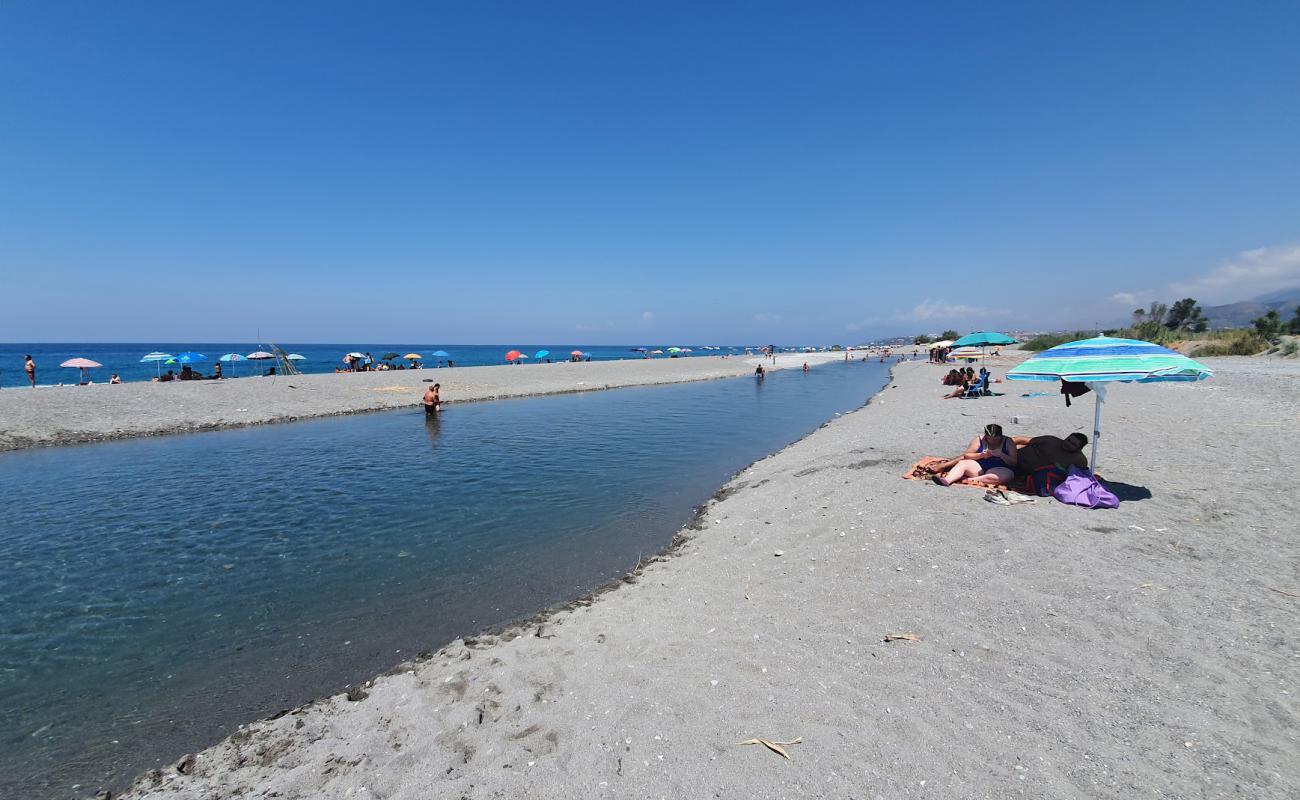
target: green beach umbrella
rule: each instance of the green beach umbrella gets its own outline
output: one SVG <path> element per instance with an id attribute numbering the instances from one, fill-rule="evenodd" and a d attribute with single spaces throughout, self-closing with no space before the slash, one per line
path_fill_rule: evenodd
<path id="1" fill-rule="evenodd" d="M 1194 382 L 1210 378 L 1213 372 L 1201 364 L 1173 350 L 1145 341 L 1100 336 L 1066 343 L 1042 352 L 1008 371 L 1008 380 L 1041 381 L 1064 381 L 1086 383 L 1096 394 L 1091 466 L 1095 472 L 1100 430 L 1101 409 L 1105 400 L 1106 384 L 1111 382 L 1138 383 L 1171 382 Z"/>

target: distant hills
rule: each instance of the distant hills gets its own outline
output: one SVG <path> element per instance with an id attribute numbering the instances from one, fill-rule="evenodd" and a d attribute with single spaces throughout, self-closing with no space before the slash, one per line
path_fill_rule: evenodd
<path id="1" fill-rule="evenodd" d="M 1264 315 L 1270 310 L 1277 310 L 1284 319 L 1289 319 L 1294 315 L 1296 306 L 1300 306 L 1300 286 L 1268 293 L 1249 300 L 1223 305 L 1203 307 L 1203 312 L 1207 318 L 1211 328 L 1249 327 L 1254 319 Z"/>

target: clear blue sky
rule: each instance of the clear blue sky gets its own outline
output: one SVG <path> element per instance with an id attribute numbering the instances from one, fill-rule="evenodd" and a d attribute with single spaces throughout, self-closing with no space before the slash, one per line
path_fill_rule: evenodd
<path id="1" fill-rule="evenodd" d="M 1131 302 L 1170 298 L 1175 283 L 1214 303 L 1300 282 L 1300 3 L 1267 3 L 689 3 L 75 2 L 8 0 L 0 5 L 0 340 L 241 341 L 264 335 L 287 341 L 837 342 L 950 327 L 1057 327 L 1126 316 Z"/>

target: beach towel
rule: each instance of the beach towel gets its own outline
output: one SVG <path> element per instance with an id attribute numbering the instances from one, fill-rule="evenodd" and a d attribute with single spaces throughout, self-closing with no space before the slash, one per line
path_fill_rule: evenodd
<path id="1" fill-rule="evenodd" d="M 922 458 L 906 471 L 902 477 L 907 480 L 922 480 L 927 481 L 931 480 L 933 473 L 926 470 L 929 466 L 943 462 L 949 459 L 928 456 Z M 1024 479 L 1017 477 L 1010 486 L 1003 484 L 994 484 L 975 482 L 968 478 L 953 485 L 967 486 L 987 490 L 991 488 L 995 488 L 1031 494 L 1031 490 L 1026 489 Z"/>
<path id="2" fill-rule="evenodd" d="M 1092 474 L 1077 467 L 1072 467 L 1069 476 L 1054 490 L 1053 495 L 1059 502 L 1091 508 L 1117 508 L 1119 504 L 1118 498 Z"/>

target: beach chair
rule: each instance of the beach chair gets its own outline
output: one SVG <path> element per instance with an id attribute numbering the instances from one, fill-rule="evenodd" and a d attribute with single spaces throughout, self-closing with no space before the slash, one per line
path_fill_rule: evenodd
<path id="1" fill-rule="evenodd" d="M 962 396 L 963 399 L 968 398 L 975 398 L 990 395 L 989 382 L 992 374 L 986 371 L 980 380 L 968 388 Z"/>

